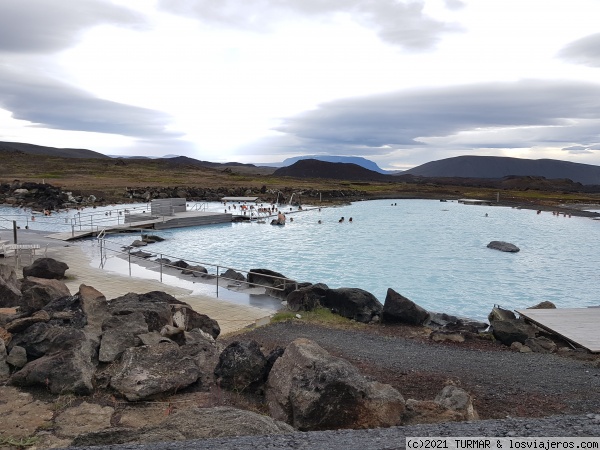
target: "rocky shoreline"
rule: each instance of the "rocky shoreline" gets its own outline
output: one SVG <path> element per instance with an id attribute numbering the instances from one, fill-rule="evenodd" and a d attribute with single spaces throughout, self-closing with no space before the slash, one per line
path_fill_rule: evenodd
<path id="1" fill-rule="evenodd" d="M 0 183 L 0 204 L 29 208 L 41 211 L 45 210 L 52 211 L 70 208 L 93 206 L 102 206 L 115 203 L 146 203 L 154 199 L 175 198 L 184 198 L 190 201 L 220 201 L 225 196 L 243 197 L 248 196 L 258 196 L 264 203 L 286 202 L 292 199 L 299 204 L 320 202 L 336 204 L 379 199 L 427 199 L 456 200 L 460 198 L 457 194 L 420 192 L 383 194 L 375 194 L 365 191 L 346 189 L 297 189 L 290 187 L 283 187 L 279 189 L 268 189 L 265 185 L 260 188 L 246 187 L 235 187 L 202 188 L 186 186 L 162 187 L 126 188 L 119 199 L 106 199 L 100 196 L 69 192 L 45 183 L 22 182 L 16 180 L 11 183 Z M 594 207 L 600 210 L 600 205 L 575 203 L 569 204 L 545 204 L 539 201 L 515 201 L 508 199 L 503 199 L 493 205 L 508 207 L 547 211 L 556 211 L 582 217 L 600 218 L 599 212 L 585 210 Z"/>

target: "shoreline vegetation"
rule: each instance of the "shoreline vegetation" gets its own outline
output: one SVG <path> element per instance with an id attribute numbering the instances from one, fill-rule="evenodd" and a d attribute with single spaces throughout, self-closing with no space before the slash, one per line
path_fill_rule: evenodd
<path id="1" fill-rule="evenodd" d="M 209 167 L 189 158 L 180 159 L 70 158 L 47 155 L 31 155 L 14 151 L 1 151 L 3 158 L 0 167 L 0 203 L 31 207 L 40 211 L 62 209 L 64 204 L 87 206 L 138 202 L 146 202 L 158 198 L 185 198 L 190 201 L 217 201 L 226 196 L 257 196 L 265 203 L 276 203 L 278 199 L 286 203 L 291 199 L 302 204 L 335 204 L 375 199 L 441 199 L 454 200 L 465 198 L 485 200 L 505 206 L 547 210 L 566 208 L 579 215 L 588 215 L 580 210 L 579 205 L 600 205 L 600 186 L 584 185 L 565 179 L 549 179 L 533 176 L 508 176 L 501 179 L 467 178 L 432 178 L 403 175 L 397 177 L 389 176 L 383 181 L 376 179 L 360 179 L 350 168 L 351 164 L 336 165 L 336 172 L 333 176 L 329 165 L 314 160 L 309 172 L 298 172 L 298 176 L 275 176 L 274 169 L 244 165 L 225 165 Z M 363 177 L 372 176 L 367 170 Z"/>

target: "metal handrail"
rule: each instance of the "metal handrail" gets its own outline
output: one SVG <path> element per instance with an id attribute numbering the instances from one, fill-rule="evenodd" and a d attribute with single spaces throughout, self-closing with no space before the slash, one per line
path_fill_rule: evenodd
<path id="1" fill-rule="evenodd" d="M 193 206 L 188 209 L 191 211 L 196 211 L 194 210 L 201 211 L 206 211 L 208 205 L 206 202 L 200 203 L 196 202 Z"/>
<path id="2" fill-rule="evenodd" d="M 154 262 L 158 264 L 160 276 L 160 281 L 162 284 L 163 267 L 182 269 L 179 267 L 168 263 L 164 263 L 162 259 L 175 259 L 183 261 L 192 265 L 198 265 L 212 267 L 216 269 L 216 274 L 209 274 L 192 269 L 189 271 L 216 278 L 216 292 L 217 298 L 219 293 L 219 279 L 231 281 L 241 281 L 220 275 L 220 270 L 232 270 L 246 274 L 246 280 L 242 283 L 255 287 L 259 287 L 283 292 L 288 285 L 292 284 L 297 288 L 298 284 L 297 281 L 288 278 L 265 274 L 260 273 L 260 276 L 282 281 L 283 287 L 264 285 L 247 281 L 247 275 L 254 272 L 216 264 L 186 259 L 177 256 L 160 253 L 158 253 L 159 260 Z M 120 244 L 106 239 L 106 233 L 103 229 L 104 233 L 100 232 L 97 237 L 99 243 L 101 254 L 101 267 L 103 267 L 106 260 L 108 251 L 125 256 L 126 256 L 129 267 L 129 274 L 131 277 L 131 265 L 132 257 L 141 260 L 148 260 L 146 258 L 132 254 L 130 246 L 127 251 L 121 250 L 116 250 L 107 246 L 107 242 L 120 246 Z"/>
<path id="3" fill-rule="evenodd" d="M 141 210 L 146 211 L 150 211 L 150 206 L 146 203 L 145 206 L 136 206 L 125 208 L 117 208 L 101 212 L 87 212 L 82 214 L 79 210 L 71 219 L 71 223 L 72 229 L 78 226 L 80 231 L 88 226 L 93 230 L 94 226 L 98 229 L 100 224 L 110 222 L 114 222 L 115 216 L 117 220 L 117 225 L 122 222 L 125 223 L 125 217 L 133 212 Z"/>

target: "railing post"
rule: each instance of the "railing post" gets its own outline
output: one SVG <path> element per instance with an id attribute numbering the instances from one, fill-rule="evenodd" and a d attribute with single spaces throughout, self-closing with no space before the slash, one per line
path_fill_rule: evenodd
<path id="1" fill-rule="evenodd" d="M 128 259 L 129 273 L 130 278 L 131 276 L 131 249 L 128 249 Z"/>
<path id="2" fill-rule="evenodd" d="M 162 274 L 163 276 L 163 257 L 162 252 L 159 257 L 160 265 L 160 280 L 161 284 L 163 280 Z"/>
<path id="3" fill-rule="evenodd" d="M 218 299 L 219 293 L 219 266 L 217 265 L 216 269 L 217 273 L 216 282 L 216 295 Z"/>

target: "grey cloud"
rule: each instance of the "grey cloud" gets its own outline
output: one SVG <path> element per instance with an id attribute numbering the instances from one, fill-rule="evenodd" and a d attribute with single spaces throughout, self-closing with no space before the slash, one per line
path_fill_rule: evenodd
<path id="1" fill-rule="evenodd" d="M 270 29 L 275 21 L 294 15 L 316 18 L 326 18 L 338 13 L 350 13 L 357 22 L 374 29 L 382 40 L 409 50 L 424 50 L 434 47 L 442 34 L 460 30 L 457 25 L 437 21 L 423 13 L 424 1 L 400 2 L 396 0 L 380 0 L 376 2 L 367 2 L 360 0 L 259 0 L 251 2 L 244 0 L 221 0 L 217 2 L 210 0 L 159 0 L 159 5 L 162 9 L 178 14 L 194 17 L 205 22 L 247 29 L 260 32 Z M 457 0 L 448 0 L 447 4 L 455 7 L 461 2 Z"/>
<path id="2" fill-rule="evenodd" d="M 564 47 L 558 54 L 559 57 L 567 61 L 593 67 L 600 67 L 600 33 L 596 33 L 582 38 L 571 43 Z"/>
<path id="3" fill-rule="evenodd" d="M 11 52 L 55 52 L 69 47 L 73 44 L 79 33 L 92 26 L 99 24 L 138 25 L 143 23 L 142 17 L 128 9 L 117 6 L 105 1 L 98 0 L 55 1 L 43 0 L 1 0 L 0 5 L 0 51 Z"/>
<path id="4" fill-rule="evenodd" d="M 460 0 L 445 0 L 445 4 L 448 9 L 453 10 L 458 10 L 463 8 L 466 6 L 465 3 Z"/>
<path id="5" fill-rule="evenodd" d="M 595 151 L 600 150 L 600 144 L 597 144 L 588 146 L 580 145 L 576 145 L 568 147 L 563 148 L 562 150 L 569 153 L 574 154 L 592 154 L 594 150 Z"/>
<path id="6" fill-rule="evenodd" d="M 473 85 L 403 91 L 359 98 L 344 99 L 323 104 L 316 109 L 284 120 L 276 130 L 283 134 L 278 143 L 291 152 L 296 152 L 301 148 L 324 149 L 339 154 L 382 154 L 403 148 L 407 149 L 444 147 L 497 148 L 515 148 L 549 144 L 567 145 L 600 141 L 600 85 L 580 82 L 526 80 L 512 83 L 488 83 Z"/>
<path id="7" fill-rule="evenodd" d="M 583 146 L 575 145 L 577 146 L 566 147 L 561 150 L 571 154 L 590 154 L 592 153 L 589 149 L 584 146 Z"/>
<path id="8" fill-rule="evenodd" d="M 56 129 L 71 130 L 106 133 L 145 138 L 177 138 L 179 134 L 166 131 L 171 117 L 161 112 L 97 98 L 83 91 L 50 79 L 43 78 L 24 72 L 16 72 L 0 67 L 0 107 L 12 112 L 14 118 L 30 121 L 37 126 Z"/>

